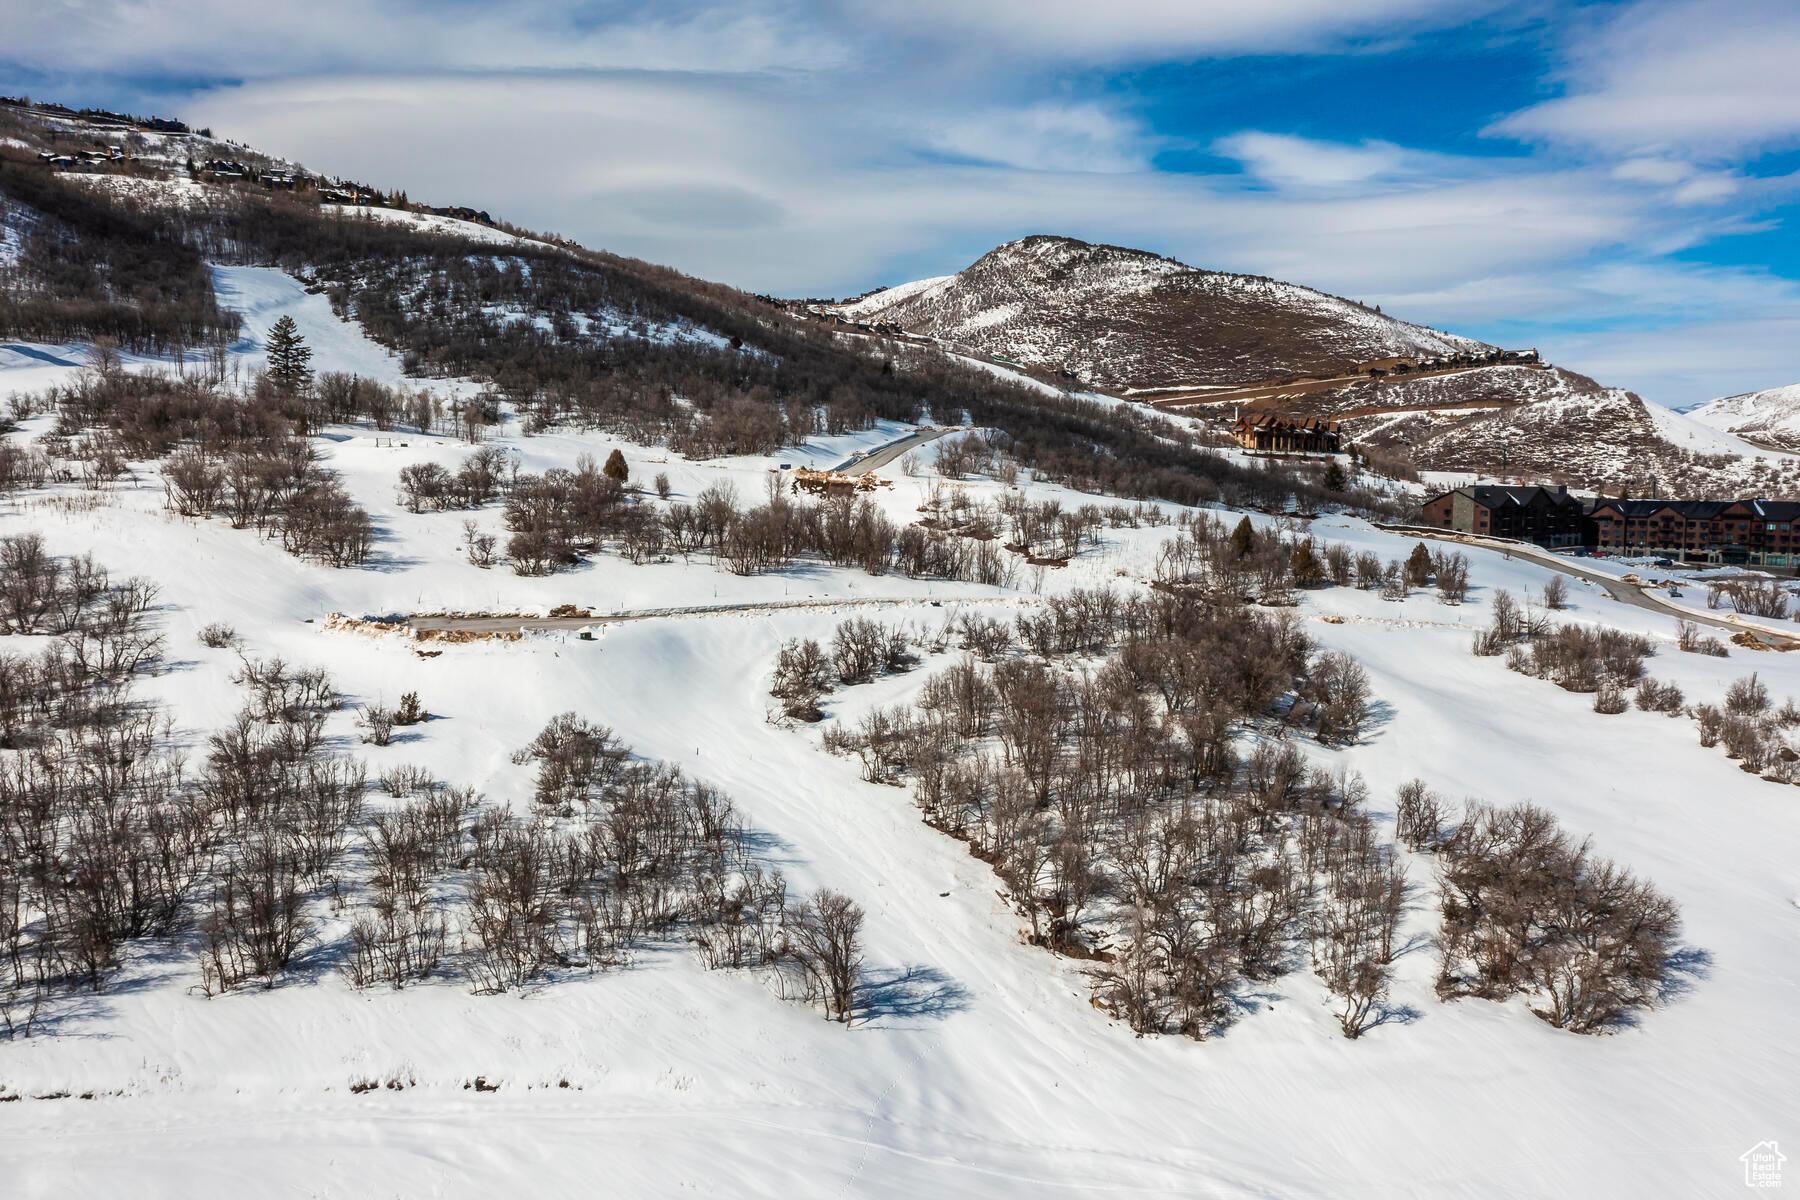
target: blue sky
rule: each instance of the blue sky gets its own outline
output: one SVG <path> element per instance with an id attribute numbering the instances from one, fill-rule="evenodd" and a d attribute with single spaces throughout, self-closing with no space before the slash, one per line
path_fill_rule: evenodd
<path id="1" fill-rule="evenodd" d="M 1557 362 L 1671 405 L 1800 380 L 1800 5 L 1791 0 L 1257 0 L 1151 0 L 1098 6 L 1083 0 L 923 0 L 883 7 L 813 0 L 665 4 L 315 0 L 304 6 L 243 5 L 239 0 L 1 0 L 0 90 L 178 114 L 270 151 L 436 202 L 475 204 L 524 224 L 762 291 L 834 295 L 957 269 L 1000 241 L 1043 231 L 1143 247 L 1198 265 L 1273 275 L 1368 301 L 1409 319 L 1544 350 Z"/>

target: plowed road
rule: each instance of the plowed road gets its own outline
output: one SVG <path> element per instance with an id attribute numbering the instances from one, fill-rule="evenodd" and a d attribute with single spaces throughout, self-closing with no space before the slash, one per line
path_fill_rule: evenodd
<path id="1" fill-rule="evenodd" d="M 946 435 L 963 431 L 955 429 L 929 429 L 916 432 L 858 458 L 851 458 L 834 469 L 840 474 L 856 476 L 885 465 L 912 449 Z"/>

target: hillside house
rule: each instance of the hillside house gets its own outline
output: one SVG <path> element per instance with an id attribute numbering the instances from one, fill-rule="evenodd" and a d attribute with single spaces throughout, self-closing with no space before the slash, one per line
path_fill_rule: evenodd
<path id="1" fill-rule="evenodd" d="M 1566 487 L 1478 485 L 1459 488 L 1431 497 L 1423 505 L 1424 525 L 1459 532 L 1528 541 L 1547 547 L 1572 547 L 1584 544 L 1585 514 L 1581 501 L 1569 494 Z"/>
<path id="2" fill-rule="evenodd" d="M 1588 512 L 1596 547 L 1609 553 L 1666 557 L 1690 563 L 1800 566 L 1800 502 L 1753 499 L 1726 501 L 1635 499 L 1601 500 Z"/>
<path id="3" fill-rule="evenodd" d="M 1244 449 L 1263 454 L 1334 454 L 1341 450 L 1341 434 L 1337 423 L 1313 418 L 1284 416 L 1265 412 L 1237 416 L 1232 427 L 1232 438 Z"/>

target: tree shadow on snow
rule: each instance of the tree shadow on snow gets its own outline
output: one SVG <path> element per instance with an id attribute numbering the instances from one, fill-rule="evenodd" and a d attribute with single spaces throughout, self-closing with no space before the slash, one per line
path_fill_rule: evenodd
<path id="1" fill-rule="evenodd" d="M 1363 1029 L 1364 1033 L 1381 1026 L 1390 1024 L 1403 1025 L 1411 1025 L 1422 1019 L 1424 1015 L 1422 1011 L 1411 1003 L 1379 1007 L 1374 1017 L 1365 1023 Z"/>
<path id="2" fill-rule="evenodd" d="M 80 367 L 84 364 L 59 357 L 37 348 L 15 343 L 0 343 L 0 350 L 10 351 L 23 357 L 31 358 L 49 366 L 68 367 Z"/>
<path id="3" fill-rule="evenodd" d="M 877 1017 L 916 1018 L 921 1017 L 942 1018 L 966 1008 L 969 996 L 968 990 L 941 970 L 920 964 L 866 973 L 857 1020 L 864 1021 Z"/>
<path id="4" fill-rule="evenodd" d="M 358 569 L 383 573 L 396 573 L 421 565 L 424 560 L 416 556 L 396 552 L 395 548 L 403 543 L 404 539 L 399 538 L 382 522 L 371 519 L 371 525 L 368 554 L 362 563 L 358 564 Z"/>
<path id="5" fill-rule="evenodd" d="M 1426 932 L 1415 932 L 1407 940 L 1393 955 L 1394 961 L 1422 950 L 1431 949 L 1436 943 L 1436 939 L 1433 934 Z M 1413 890 L 1409 887 L 1409 893 Z"/>
<path id="6" fill-rule="evenodd" d="M 1365 744 L 1392 722 L 1396 714 L 1396 710 L 1392 704 L 1383 700 L 1376 699 L 1369 702 L 1365 719 L 1355 744 Z"/>
<path id="7" fill-rule="evenodd" d="M 1680 949 L 1670 955 L 1656 993 L 1657 1004 L 1667 1004 L 1684 998 L 1697 987 L 1700 982 L 1710 977 L 1714 961 L 1712 954 L 1703 948 L 1688 946 Z"/>

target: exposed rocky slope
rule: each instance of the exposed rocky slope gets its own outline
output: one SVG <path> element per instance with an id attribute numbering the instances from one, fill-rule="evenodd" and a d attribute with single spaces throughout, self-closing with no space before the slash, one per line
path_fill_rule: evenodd
<path id="1" fill-rule="evenodd" d="M 1487 348 L 1479 342 L 1396 320 L 1358 303 L 1273 279 L 1197 269 L 1150 253 L 1058 237 L 1034 236 L 998 247 L 958 274 L 886 289 L 844 306 L 845 314 L 864 320 L 882 320 L 1032 366 L 1066 369 L 1101 386 L 1133 389 L 1250 382 L 1303 374 L 1336 374 L 1362 362 L 1397 355 L 1436 356 Z"/>

